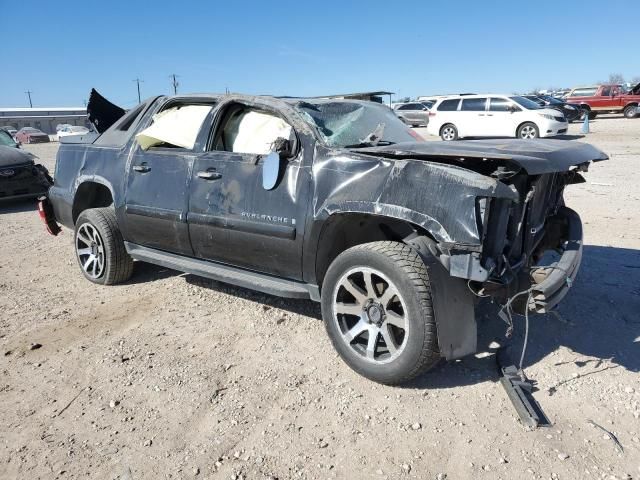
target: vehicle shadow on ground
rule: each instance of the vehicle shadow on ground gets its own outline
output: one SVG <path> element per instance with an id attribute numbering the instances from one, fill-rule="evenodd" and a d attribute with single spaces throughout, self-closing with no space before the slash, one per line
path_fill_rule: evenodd
<path id="1" fill-rule="evenodd" d="M 559 135 L 551 138 L 554 138 L 552 139 L 565 140 L 574 140 L 581 139 L 585 137 L 585 135 L 579 134 L 577 135 L 574 134 L 570 135 Z"/>
<path id="2" fill-rule="evenodd" d="M 37 210 L 37 204 L 35 199 L 17 199 L 15 200 L 4 200 L 0 201 L 0 215 L 7 214 L 20 213 Z"/>
<path id="3" fill-rule="evenodd" d="M 572 289 L 557 309 L 560 318 L 550 314 L 531 316 L 529 337 L 524 366 L 534 365 L 562 346 L 574 353 L 575 372 L 582 376 L 595 374 L 606 369 L 620 367 L 633 372 L 640 372 L 640 250 L 585 245 L 580 271 Z M 498 316 L 499 306 L 488 303 L 479 305 L 475 312 L 478 325 L 478 355 L 451 362 L 443 362 L 434 369 L 408 384 L 407 388 L 449 388 L 499 380 L 494 350 L 488 347 L 493 341 L 510 348 L 514 360 L 519 359 L 523 343 L 524 317 L 514 317 L 516 331 L 510 340 L 505 339 L 506 325 Z M 282 298 L 140 262 L 136 262 L 136 268 L 132 283 L 151 281 L 175 275 L 183 275 L 186 281 L 190 284 L 322 321 L 320 306 L 317 302 Z"/>
<path id="4" fill-rule="evenodd" d="M 579 274 L 571 290 L 557 309 L 560 319 L 552 314 L 531 316 L 529 337 L 524 366 L 535 364 L 562 346 L 573 352 L 574 372 L 581 376 L 594 375 L 611 368 L 622 368 L 634 372 L 640 372 L 640 250 L 597 246 L 585 246 Z M 498 305 L 481 305 L 477 310 L 478 332 L 478 349 L 486 357 L 470 356 L 458 361 L 444 363 L 410 384 L 411 388 L 447 388 L 499 379 L 495 356 L 488 347 L 493 340 L 503 345 L 510 345 L 511 358 L 519 360 L 523 342 L 524 317 L 515 317 L 516 332 L 511 340 L 505 340 L 506 325 L 498 317 Z M 550 392 L 555 386 L 545 386 Z"/>
<path id="5" fill-rule="evenodd" d="M 322 321 L 321 309 L 319 303 L 308 300 L 283 298 L 239 287 L 194 275 L 187 274 L 184 279 L 190 284 L 213 290 L 274 308 L 281 309 L 296 314 L 304 315 Z"/>
<path id="6" fill-rule="evenodd" d="M 124 285 L 132 285 L 152 282 L 170 277 L 184 275 L 182 272 L 177 271 L 160 266 L 148 263 L 137 261 L 135 261 L 133 275 L 128 281 L 124 282 Z"/>

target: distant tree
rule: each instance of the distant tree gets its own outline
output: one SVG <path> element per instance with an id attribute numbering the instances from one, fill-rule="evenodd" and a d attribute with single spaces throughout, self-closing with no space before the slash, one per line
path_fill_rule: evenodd
<path id="1" fill-rule="evenodd" d="M 615 84 L 621 84 L 625 82 L 623 74 L 615 73 L 609 75 L 609 79 L 608 83 Z"/>
<path id="2" fill-rule="evenodd" d="M 402 97 L 397 100 L 398 103 L 407 103 L 411 101 L 410 97 Z"/>

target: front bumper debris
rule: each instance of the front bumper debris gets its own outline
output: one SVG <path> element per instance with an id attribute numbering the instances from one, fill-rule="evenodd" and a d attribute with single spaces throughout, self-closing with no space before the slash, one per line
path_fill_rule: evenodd
<path id="1" fill-rule="evenodd" d="M 558 262 L 547 266 L 538 266 L 533 269 L 531 275 L 535 282 L 532 286 L 528 307 L 529 311 L 537 313 L 547 313 L 557 305 L 567 294 L 576 276 L 582 259 L 583 239 L 583 231 L 580 217 L 576 212 L 566 207 L 562 207 L 558 214 L 565 217 L 567 222 L 567 237 L 563 253 Z"/>

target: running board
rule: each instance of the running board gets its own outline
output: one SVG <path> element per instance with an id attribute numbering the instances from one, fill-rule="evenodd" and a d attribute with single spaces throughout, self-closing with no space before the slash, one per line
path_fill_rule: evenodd
<path id="1" fill-rule="evenodd" d="M 317 286 L 276 277 L 205 260 L 182 256 L 130 243 L 124 242 L 127 251 L 131 257 L 137 260 L 158 265 L 175 270 L 208 278 L 241 287 L 277 296 L 289 298 L 320 300 L 319 291 Z"/>

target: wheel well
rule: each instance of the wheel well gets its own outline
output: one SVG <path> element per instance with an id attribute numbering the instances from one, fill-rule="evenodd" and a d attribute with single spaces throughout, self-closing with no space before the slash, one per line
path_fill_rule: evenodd
<path id="1" fill-rule="evenodd" d="M 633 101 L 628 103 L 627 103 L 624 108 L 625 109 L 629 107 L 636 107 L 638 106 L 638 102 Z"/>
<path id="2" fill-rule="evenodd" d="M 423 234 L 432 238 L 425 229 L 406 221 L 368 214 L 354 213 L 334 214 L 325 222 L 320 235 L 316 257 L 316 282 L 321 287 L 326 272 L 333 261 L 340 253 L 354 246 L 371 242 L 388 240 L 400 242 L 413 233 Z"/>
<path id="3" fill-rule="evenodd" d="M 113 202 L 112 194 L 108 187 L 99 183 L 93 182 L 85 182 L 79 186 L 74 197 L 72 212 L 72 216 L 74 224 L 82 211 L 91 208 L 97 208 L 110 206 Z"/>
<path id="4" fill-rule="evenodd" d="M 439 134 L 441 135 L 444 128 L 448 126 L 451 126 L 457 129 L 453 123 L 449 122 L 444 124 L 440 127 Z"/>
<path id="5" fill-rule="evenodd" d="M 584 110 L 589 110 L 590 112 L 591 108 L 588 104 L 580 104 L 579 107 Z"/>

